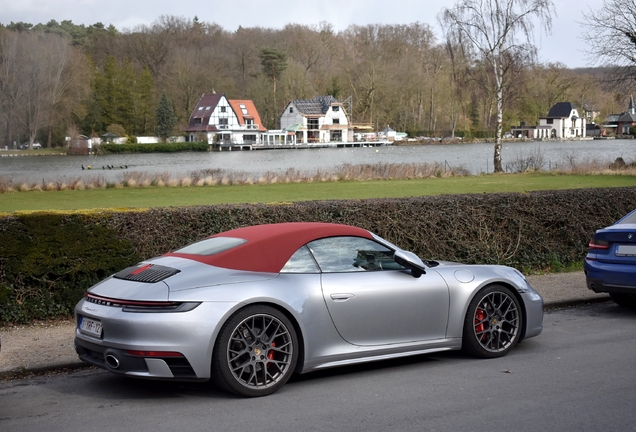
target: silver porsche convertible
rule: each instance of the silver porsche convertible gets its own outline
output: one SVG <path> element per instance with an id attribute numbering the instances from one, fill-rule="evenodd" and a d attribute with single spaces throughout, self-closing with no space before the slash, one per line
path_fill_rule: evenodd
<path id="1" fill-rule="evenodd" d="M 285 223 L 246 227 L 217 234 L 183 248 L 123 270 L 90 288 L 76 307 L 75 347 L 80 359 L 118 374 L 149 379 L 212 380 L 221 388 L 250 398 L 270 394 L 281 388 L 293 373 L 304 373 L 332 367 L 440 351 L 461 349 L 480 357 L 498 357 L 506 354 L 521 340 L 542 333 L 543 300 L 516 268 L 491 265 L 467 265 L 421 259 L 362 228 L 328 223 Z"/>

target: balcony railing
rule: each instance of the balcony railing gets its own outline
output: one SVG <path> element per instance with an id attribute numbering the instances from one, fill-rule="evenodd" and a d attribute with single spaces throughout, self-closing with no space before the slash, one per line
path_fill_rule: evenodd
<path id="1" fill-rule="evenodd" d="M 221 129 L 226 130 L 228 129 L 240 131 L 238 130 L 258 130 L 260 125 L 256 124 L 248 124 L 246 125 L 217 125 L 217 129 Z"/>

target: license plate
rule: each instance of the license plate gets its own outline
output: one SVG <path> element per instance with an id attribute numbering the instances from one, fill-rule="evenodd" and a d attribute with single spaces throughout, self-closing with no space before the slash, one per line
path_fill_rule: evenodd
<path id="1" fill-rule="evenodd" d="M 101 337 L 102 329 L 102 324 L 100 321 L 91 319 L 82 316 L 80 323 L 80 330 L 84 332 L 97 337 Z"/>
<path id="2" fill-rule="evenodd" d="M 619 256 L 636 256 L 636 245 L 618 245 L 616 251 L 616 255 Z"/>

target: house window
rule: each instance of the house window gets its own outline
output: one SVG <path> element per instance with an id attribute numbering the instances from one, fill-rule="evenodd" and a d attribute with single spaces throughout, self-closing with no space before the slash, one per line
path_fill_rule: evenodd
<path id="1" fill-rule="evenodd" d="M 308 118 L 307 121 L 307 128 L 310 130 L 314 130 L 319 129 L 319 119 L 317 118 Z"/>
<path id="2" fill-rule="evenodd" d="M 209 106 L 208 106 L 204 109 L 207 111 L 208 111 L 212 108 Z"/>
<path id="3" fill-rule="evenodd" d="M 248 113 L 248 111 L 245 105 L 243 104 L 239 104 L 239 106 L 241 110 L 243 115 L 247 115 Z"/>
<path id="4" fill-rule="evenodd" d="M 219 121 L 219 125 L 228 125 L 228 119 L 226 118 L 220 118 Z"/>
<path id="5" fill-rule="evenodd" d="M 198 110 L 202 110 L 205 108 L 202 106 L 198 108 Z"/>
<path id="6" fill-rule="evenodd" d="M 195 118 L 194 120 L 194 124 L 197 125 L 201 125 L 202 123 L 202 119 L 200 118 Z"/>
<path id="7" fill-rule="evenodd" d="M 289 109 L 289 113 L 293 113 L 294 111 L 293 107 L 290 107 Z"/>
<path id="8" fill-rule="evenodd" d="M 334 118 L 333 120 L 332 118 L 333 124 L 340 124 L 340 119 L 338 118 Z"/>
<path id="9" fill-rule="evenodd" d="M 254 120 L 252 119 L 245 119 L 246 126 L 247 125 L 252 125 L 254 124 Z"/>
<path id="10" fill-rule="evenodd" d="M 225 106 L 221 106 L 220 108 L 220 112 L 224 113 L 226 112 L 226 108 Z"/>
<path id="11" fill-rule="evenodd" d="M 546 123 L 549 124 L 553 124 L 553 119 L 549 118 L 550 119 L 546 119 Z"/>
<path id="12" fill-rule="evenodd" d="M 334 112 L 338 112 L 340 107 L 338 106 L 332 106 L 332 111 Z"/>

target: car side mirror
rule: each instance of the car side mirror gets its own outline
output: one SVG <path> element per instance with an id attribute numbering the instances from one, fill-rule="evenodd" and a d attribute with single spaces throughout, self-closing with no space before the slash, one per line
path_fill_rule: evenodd
<path id="1" fill-rule="evenodd" d="M 419 278 L 422 274 L 426 274 L 426 270 L 424 266 L 419 262 L 420 260 L 416 255 L 411 252 L 399 250 L 394 253 L 394 259 L 398 264 L 411 270 L 412 277 Z"/>

